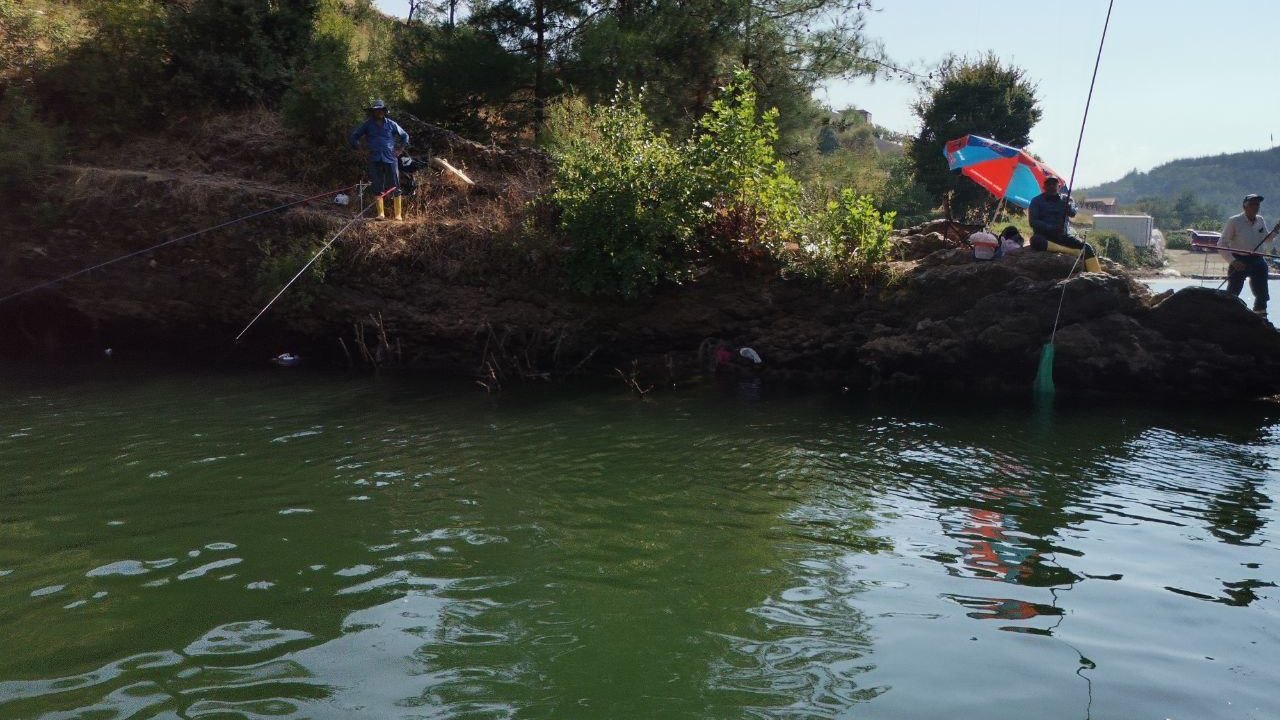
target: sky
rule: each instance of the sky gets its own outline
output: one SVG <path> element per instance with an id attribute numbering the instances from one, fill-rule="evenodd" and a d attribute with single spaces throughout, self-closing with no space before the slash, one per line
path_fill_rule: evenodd
<path id="1" fill-rule="evenodd" d="M 1079 157 L 1075 186 L 1084 187 L 1119 178 L 1132 169 L 1145 171 L 1170 160 L 1274 147 L 1280 127 L 1280 93 L 1269 78 L 1280 71 L 1280 46 L 1272 35 L 1280 30 L 1280 4 L 1264 0 L 1115 0 Z M 1007 63 L 1020 67 L 1035 86 L 1043 118 L 1032 130 L 1029 149 L 1065 176 L 1070 173 L 1108 4 L 1107 0 L 1034 1 L 1030 0 L 877 0 L 865 23 L 868 36 L 879 40 L 890 58 L 898 65 L 925 70 L 948 54 L 976 57 L 990 50 Z M 834 81 L 816 93 L 819 100 L 838 110 L 854 105 L 870 112 L 874 123 L 912 135 L 919 129 L 910 107 L 919 94 L 910 84 L 889 78 L 873 81 Z M 375 0 L 385 12 L 404 15 L 407 0 Z"/>

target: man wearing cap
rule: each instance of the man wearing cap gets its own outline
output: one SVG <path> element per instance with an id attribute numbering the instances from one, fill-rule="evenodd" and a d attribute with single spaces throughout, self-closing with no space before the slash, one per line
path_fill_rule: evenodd
<path id="1" fill-rule="evenodd" d="M 1059 178 L 1049 175 L 1043 182 L 1044 192 L 1032 199 L 1028 209 L 1029 221 L 1033 231 L 1029 246 L 1035 250 L 1072 254 L 1082 253 L 1085 272 L 1102 272 L 1101 266 L 1092 247 L 1067 232 L 1068 218 L 1076 216 L 1076 208 L 1069 198 L 1059 194 Z"/>
<path id="2" fill-rule="evenodd" d="M 1273 249 L 1271 242 L 1276 232 L 1267 233 L 1265 219 L 1258 213 L 1263 197 L 1257 194 L 1248 194 L 1242 200 L 1243 212 L 1228 219 L 1223 227 L 1219 242 L 1220 254 L 1228 264 L 1227 293 L 1239 297 L 1247 277 L 1254 297 L 1253 311 L 1266 318 L 1268 297 L 1268 268 L 1264 258 L 1250 253 L 1265 252 L 1270 254 Z"/>
<path id="3" fill-rule="evenodd" d="M 402 198 L 398 189 L 399 178 L 397 154 L 409 146 L 409 136 L 401 126 L 388 118 L 384 101 L 376 100 L 368 108 L 368 118 L 352 132 L 349 138 L 349 146 L 355 149 L 362 135 L 366 140 L 369 175 L 375 197 L 376 219 L 385 219 L 383 193 L 394 188 L 390 194 L 393 198 L 395 220 L 402 220 Z M 400 146 L 397 150 L 397 140 Z"/>

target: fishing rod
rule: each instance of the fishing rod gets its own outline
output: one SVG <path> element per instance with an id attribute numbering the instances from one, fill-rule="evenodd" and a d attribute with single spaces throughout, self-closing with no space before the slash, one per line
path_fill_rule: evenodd
<path id="1" fill-rule="evenodd" d="M 1209 244 L 1193 243 L 1189 247 L 1212 251 L 1226 251 L 1236 255 L 1245 255 L 1276 259 L 1280 261 L 1280 254 L 1276 254 L 1253 251 L 1231 249 Z"/>
<path id="2" fill-rule="evenodd" d="M 1035 381 L 1033 388 L 1038 396 L 1048 396 L 1054 393 L 1052 374 L 1055 352 L 1054 344 L 1066 293 L 1067 286 L 1064 282 L 1054 319 L 1049 341 L 1042 347 Z M 1074 178 L 1076 173 L 1089 111 L 1099 69 L 1113 7 L 1115 0 L 1110 0 L 1101 35 L 1079 133 L 1068 186 L 1068 199 L 1074 190 Z M 1074 273 L 1089 246 L 1082 242 L 1080 250 L 1076 256 L 1068 275 Z"/>
<path id="3" fill-rule="evenodd" d="M 54 285 L 115 263 L 154 251 L 160 248 L 210 232 L 310 201 L 338 194 L 357 187 L 353 185 L 297 200 L 278 206 L 246 215 L 138 250 L 27 288 L 1 297 L 0 303 L 37 290 Z"/>
<path id="4" fill-rule="evenodd" d="M 311 258 L 279 291 L 235 337 L 234 341 L 238 343 L 258 319 L 262 317 L 266 312 L 309 267 L 348 229 L 359 220 L 363 219 L 365 212 L 375 205 L 371 204 L 359 212 L 349 221 L 317 252 Z M 392 187 L 376 196 L 380 200 L 398 189 L 398 187 Z"/>
<path id="5" fill-rule="evenodd" d="M 1245 255 L 1276 259 L 1280 261 L 1280 255 L 1270 254 L 1257 252 L 1258 248 L 1276 236 L 1280 229 L 1280 221 L 1278 221 L 1271 231 L 1262 238 L 1251 251 L 1237 250 L 1232 248 L 1193 242 L 1190 246 L 1208 250 L 1227 251 L 1235 255 Z M 1219 291 L 1226 284 L 1230 277 L 1231 270 L 1229 265 L 1228 270 L 1228 277 L 1223 279 L 1218 286 Z M 1205 266 L 1207 271 L 1208 258 L 1206 257 Z"/>

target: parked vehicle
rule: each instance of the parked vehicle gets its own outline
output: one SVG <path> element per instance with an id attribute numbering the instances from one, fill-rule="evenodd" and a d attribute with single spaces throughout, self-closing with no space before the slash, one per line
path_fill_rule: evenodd
<path id="1" fill-rule="evenodd" d="M 1211 245 L 1216 246 L 1221 237 L 1221 233 L 1213 231 L 1207 231 L 1187 229 L 1188 238 L 1191 252 L 1213 252 L 1213 250 L 1203 246 Z"/>

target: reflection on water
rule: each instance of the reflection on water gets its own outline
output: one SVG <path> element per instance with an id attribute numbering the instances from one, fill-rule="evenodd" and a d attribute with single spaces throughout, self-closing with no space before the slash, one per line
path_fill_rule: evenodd
<path id="1" fill-rule="evenodd" d="M 563 718 L 1275 717 L 1280 664 L 1273 550 L 1280 413 L 1268 406 L 1199 411 L 900 408 L 773 396 L 765 386 L 736 384 L 639 402 L 615 392 L 493 396 L 393 381 L 341 381 L 295 375 L 148 378 L 130 374 L 51 381 L 12 368 L 0 391 L 0 718 Z"/>

